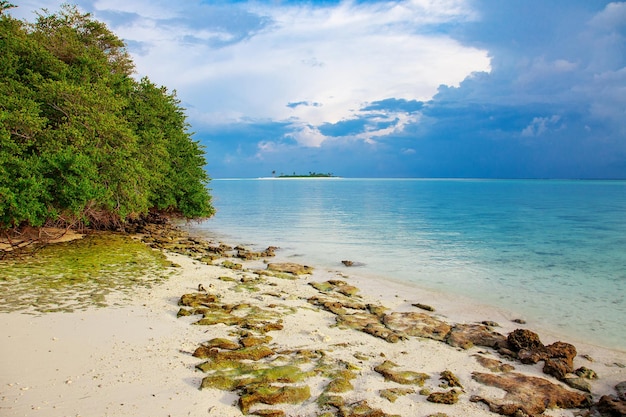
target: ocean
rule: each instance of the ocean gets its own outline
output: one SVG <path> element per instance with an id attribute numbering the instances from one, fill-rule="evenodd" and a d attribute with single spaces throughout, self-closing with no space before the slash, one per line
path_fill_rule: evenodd
<path id="1" fill-rule="evenodd" d="M 361 264 L 348 272 L 381 279 L 381 286 L 388 279 L 405 281 L 421 288 L 463 296 L 513 313 L 578 340 L 586 340 L 605 347 L 626 351 L 626 181 L 422 179 L 366 179 L 325 178 L 321 179 L 253 179 L 213 180 L 210 185 L 217 214 L 193 228 L 209 237 L 231 243 L 242 243 L 252 247 L 279 246 L 281 257 L 299 256 L 309 264 L 323 268 L 339 268 L 343 259 Z"/>

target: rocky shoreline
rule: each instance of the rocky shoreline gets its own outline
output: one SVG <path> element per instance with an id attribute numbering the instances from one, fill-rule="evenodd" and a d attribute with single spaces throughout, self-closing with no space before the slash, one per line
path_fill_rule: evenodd
<path id="1" fill-rule="evenodd" d="M 578 416 L 616 416 L 626 414 L 626 381 L 617 384 L 613 393 L 594 393 L 594 381 L 598 379 L 592 357 L 579 355 L 575 345 L 559 341 L 545 346 L 538 334 L 528 329 L 518 328 L 506 334 L 498 332 L 499 324 L 491 321 L 475 323 L 453 323 L 437 316 L 432 307 L 425 304 L 413 303 L 414 311 L 394 311 L 359 294 L 359 289 L 343 279 L 312 281 L 313 268 L 298 264 L 270 262 L 279 248 L 271 247 L 259 252 L 193 238 L 177 229 L 147 225 L 145 242 L 155 248 L 188 256 L 200 262 L 219 266 L 230 273 L 211 282 L 203 281 L 196 292 L 180 295 L 178 317 L 190 317 L 191 325 L 228 328 L 224 337 L 214 337 L 198 346 L 192 354 L 201 361 L 196 368 L 205 373 L 200 388 L 222 390 L 238 394 L 237 404 L 243 414 L 278 417 L 292 414 L 299 404 L 314 402 L 315 416 L 384 416 L 417 414 L 391 414 L 370 404 L 367 398 L 358 399 L 351 395 L 355 390 L 353 381 L 365 377 L 380 378 L 390 386 L 379 390 L 378 395 L 393 404 L 399 397 L 411 396 L 414 401 L 449 405 L 461 402 L 486 404 L 491 412 L 518 417 L 539 415 L 550 409 L 575 409 Z M 290 346 L 280 343 L 279 333 L 289 331 L 284 324 L 288 316 L 298 315 L 303 307 L 285 301 L 306 301 L 307 309 L 317 309 L 330 315 L 330 325 L 319 325 L 320 335 L 330 326 L 346 331 L 346 340 L 356 331 L 390 344 L 404 344 L 409 350 L 413 341 L 428 341 L 440 343 L 457 352 L 464 352 L 468 361 L 475 361 L 484 371 L 472 371 L 469 380 L 460 379 L 448 368 L 436 373 L 426 373 L 406 362 L 399 364 L 381 354 L 355 352 L 348 361 L 337 350 L 349 350 L 350 342 L 332 343 L 321 349 L 317 346 Z M 305 282 L 307 289 L 296 296 L 283 288 L 284 281 Z M 483 394 L 479 385 L 498 388 L 505 396 Z M 231 301 L 226 295 L 231 292 L 248 294 L 244 301 Z M 430 416 L 447 416 L 445 406 Z M 285 411 L 283 404 L 296 404 Z M 616 362 L 609 366 L 624 367 L 622 363 Z M 536 376 L 539 368 L 545 376 Z"/>

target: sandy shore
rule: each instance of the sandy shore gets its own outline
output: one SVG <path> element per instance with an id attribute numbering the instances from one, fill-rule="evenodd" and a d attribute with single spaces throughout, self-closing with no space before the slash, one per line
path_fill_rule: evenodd
<path id="1" fill-rule="evenodd" d="M 526 365 L 504 359 L 488 349 L 478 347 L 462 350 L 434 340 L 411 337 L 395 344 L 356 330 L 336 327 L 334 314 L 307 303 L 308 298 L 320 293 L 307 283 L 341 279 L 360 288 L 360 300 L 383 305 L 394 311 L 416 311 L 412 303 L 422 302 L 436 307 L 436 315 L 459 324 L 490 320 L 499 322 L 498 332 L 505 334 L 521 326 L 504 313 L 406 287 L 399 283 L 375 283 L 352 275 L 352 270 L 332 271 L 317 270 L 296 280 L 268 277 L 257 293 L 236 288 L 244 272 L 206 264 L 183 255 L 169 254 L 169 258 L 180 266 L 168 281 L 150 289 L 138 288 L 131 298 L 120 294 L 108 296 L 110 307 L 89 309 L 81 312 L 40 314 L 0 313 L 0 416 L 241 416 L 237 394 L 216 389 L 199 389 L 204 373 L 194 368 L 205 360 L 190 355 L 200 344 L 214 338 L 234 339 L 232 325 L 194 326 L 199 316 L 177 317 L 178 301 L 183 294 L 196 293 L 200 283 L 212 294 L 220 294 L 222 303 L 246 303 L 263 308 L 272 305 L 292 312 L 283 316 L 283 330 L 267 332 L 273 338 L 269 346 L 276 350 L 321 350 L 336 363 L 351 363 L 355 368 L 352 390 L 342 394 L 348 404 L 367 399 L 369 407 L 402 416 L 429 416 L 440 412 L 452 416 L 495 416 L 484 403 L 468 401 L 473 396 L 501 398 L 505 391 L 477 383 L 472 378 L 472 372 L 489 372 L 472 356 L 478 353 L 514 366 L 518 372 L 547 379 L 556 384 L 561 383 L 542 373 L 542 364 Z M 402 369 L 422 372 L 430 376 L 423 386 L 433 392 L 441 390 L 439 376 L 444 369 L 453 372 L 463 385 L 459 401 L 452 405 L 430 403 L 418 387 L 400 385 L 386 380 L 373 369 L 385 360 L 393 361 Z M 615 393 L 613 386 L 626 379 L 626 369 L 616 365 L 626 363 L 626 353 L 575 343 L 579 353 L 574 365 L 592 368 L 601 378 L 591 382 L 593 398 Z M 299 405 L 283 404 L 263 407 L 284 410 L 287 416 L 316 416 L 322 414 L 315 401 L 325 386 L 321 377 L 313 377 L 306 381 L 311 391 L 311 398 Z M 392 402 L 380 396 L 380 390 L 399 387 L 416 389 Z M 575 410 L 556 409 L 545 412 L 550 416 L 574 416 Z M 248 261 L 244 268 L 266 268 L 262 261 Z M 556 336 L 539 333 L 545 345 L 557 340 Z M 231 276 L 235 281 L 217 279 Z M 279 252 L 273 262 L 281 261 Z"/>

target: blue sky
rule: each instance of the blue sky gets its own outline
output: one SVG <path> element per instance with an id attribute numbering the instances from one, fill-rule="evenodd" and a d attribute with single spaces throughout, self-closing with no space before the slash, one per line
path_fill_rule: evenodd
<path id="1" fill-rule="evenodd" d="M 591 0 L 550 0 L 253 1 L 76 0 L 79 9 L 92 13 L 128 43 L 138 74 L 176 91 L 185 108 L 196 139 L 206 147 L 209 175 L 214 178 L 271 176 L 273 170 L 279 173 L 329 172 L 346 177 L 610 178 L 626 178 L 626 3 Z M 45 7 L 55 12 L 63 1 L 22 0 L 12 16 L 33 20 L 33 11 Z"/>

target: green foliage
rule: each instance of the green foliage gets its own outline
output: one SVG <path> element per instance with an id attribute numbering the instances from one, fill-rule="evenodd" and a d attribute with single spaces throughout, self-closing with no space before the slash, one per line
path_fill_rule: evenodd
<path id="1" fill-rule="evenodd" d="M 192 139 L 183 109 L 175 95 L 145 79 L 137 81 L 132 78 L 133 64 L 122 41 L 103 24 L 78 11 L 75 7 L 64 5 L 57 14 L 41 13 L 36 23 L 30 24 L 10 17 L 4 12 L 14 6 L 6 1 L 0 0 L 0 141 L 0 231 L 27 225 L 38 226 L 52 222 L 89 224 L 96 227 L 112 228 L 123 224 L 126 220 L 154 210 L 188 218 L 210 217 L 214 211 L 207 188 L 209 178 L 204 170 L 205 160 L 203 148 Z"/>

